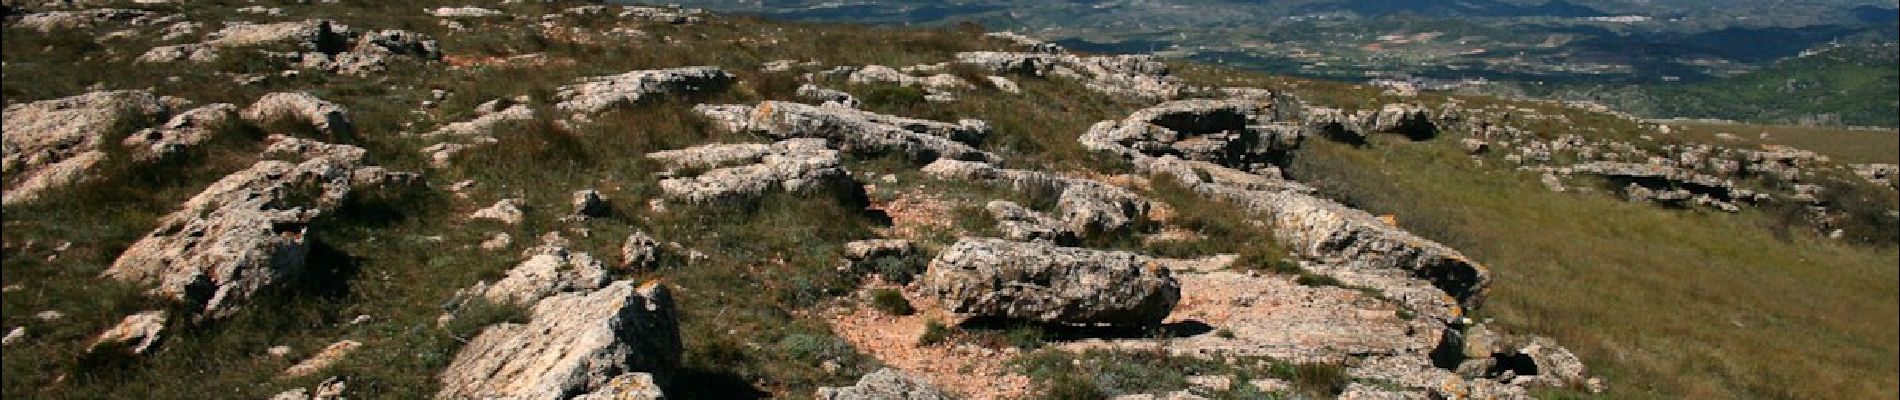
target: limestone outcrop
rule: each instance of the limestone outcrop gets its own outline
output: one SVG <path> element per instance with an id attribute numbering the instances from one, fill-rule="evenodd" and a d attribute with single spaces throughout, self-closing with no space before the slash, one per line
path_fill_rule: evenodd
<path id="1" fill-rule="evenodd" d="M 651 393 L 655 382 L 663 382 L 680 360 L 681 346 L 674 301 L 668 288 L 657 280 L 638 285 L 631 281 L 617 281 L 590 292 L 568 292 L 537 301 L 526 324 L 506 323 L 489 326 L 464 346 L 439 376 L 442 384 L 437 399 L 490 398 L 541 399 L 563 399 L 593 392 L 603 396 L 613 393 Z"/>
<path id="2" fill-rule="evenodd" d="M 1133 253 L 1095 250 L 982 238 L 964 238 L 945 250 L 931 262 L 921 282 L 924 292 L 936 297 L 949 312 L 965 316 L 1016 319 L 1050 323 L 1149 326 L 1159 323 L 1172 309 L 1181 297 L 1179 284 L 1160 261 Z"/>

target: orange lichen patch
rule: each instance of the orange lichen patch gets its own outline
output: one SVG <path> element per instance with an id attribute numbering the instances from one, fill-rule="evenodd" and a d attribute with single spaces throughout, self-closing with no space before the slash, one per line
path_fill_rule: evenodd
<path id="1" fill-rule="evenodd" d="M 1396 227 L 1398 226 L 1398 222 L 1395 215 L 1391 214 L 1384 214 L 1377 217 L 1380 221 L 1390 226 Z"/>
<path id="2" fill-rule="evenodd" d="M 879 235 L 892 238 L 915 239 L 925 237 L 929 232 L 953 229 L 954 225 L 951 213 L 952 205 L 936 195 L 918 190 L 913 190 L 902 193 L 890 201 L 881 202 L 874 199 L 870 205 L 869 209 L 883 211 L 892 220 L 891 226 L 887 228 L 880 228 Z"/>
<path id="3" fill-rule="evenodd" d="M 918 346 L 918 339 L 929 321 L 953 321 L 954 317 L 944 314 L 931 299 L 903 289 L 904 296 L 919 312 L 908 316 L 892 316 L 868 307 L 836 310 L 828 321 L 836 334 L 860 351 L 910 375 L 929 382 L 933 385 L 966 399 L 991 399 L 1024 398 L 1030 393 L 1030 380 L 1026 377 L 1009 371 L 1007 364 L 1011 350 L 994 350 L 950 340 L 930 346 Z M 858 294 L 865 297 L 874 288 L 897 288 L 893 285 L 872 282 Z"/>

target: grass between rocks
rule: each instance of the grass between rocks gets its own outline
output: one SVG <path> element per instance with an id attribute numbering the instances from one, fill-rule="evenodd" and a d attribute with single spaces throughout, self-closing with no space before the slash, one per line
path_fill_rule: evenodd
<path id="1" fill-rule="evenodd" d="M 1774 217 L 1755 209 L 1736 214 L 1694 210 L 1671 210 L 1626 202 L 1605 194 L 1552 193 L 1539 186 L 1534 175 L 1476 166 L 1449 143 L 1380 140 L 1367 150 L 1311 140 L 1290 170 L 1332 196 L 1375 213 L 1394 213 L 1402 227 L 1459 249 L 1491 267 L 1496 274 L 1488 301 L 1477 314 L 1518 330 L 1552 336 L 1576 352 L 1611 384 L 1605 398 L 1874 398 L 1894 396 L 1900 302 L 1894 246 L 1854 246 L 1805 234 L 1779 237 L 1770 230 Z"/>

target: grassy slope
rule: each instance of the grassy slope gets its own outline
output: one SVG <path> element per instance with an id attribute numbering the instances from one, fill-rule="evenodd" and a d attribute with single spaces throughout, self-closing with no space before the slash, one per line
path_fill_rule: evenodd
<path id="1" fill-rule="evenodd" d="M 1740 124 L 1675 124 L 1671 125 L 1682 129 L 1682 134 L 1696 141 L 1715 143 L 1726 142 L 1717 137 L 1717 133 L 1728 133 L 1736 137 L 1737 142 L 1743 144 L 1768 144 L 1783 145 L 1812 151 L 1831 157 L 1835 162 L 1850 163 L 1900 163 L 1900 138 L 1892 131 L 1851 130 L 1821 127 Z M 1767 138 L 1762 138 L 1761 134 L 1768 134 Z"/>
<path id="2" fill-rule="evenodd" d="M 771 198 L 749 206 L 650 213 L 654 167 L 636 155 L 703 142 L 757 140 L 709 130 L 686 101 L 665 101 L 599 116 L 599 123 L 568 132 L 543 119 L 504 128 L 500 145 L 473 151 L 448 169 L 429 171 L 435 185 L 478 179 L 466 202 L 443 194 L 365 201 L 318 228 L 316 236 L 326 247 L 311 264 L 339 285 L 296 287 L 266 297 L 231 321 L 186 328 L 145 361 L 76 358 L 86 338 L 127 313 L 150 307 L 134 289 L 101 284 L 95 275 L 158 217 L 217 177 L 249 164 L 259 128 L 232 131 L 224 142 L 180 164 L 109 172 L 97 183 L 54 194 L 53 201 L 6 208 L 3 282 L 26 287 L 0 298 L 6 327 L 29 325 L 34 339 L 6 349 L 4 388 L 9 397 L 260 397 L 321 378 L 275 379 L 280 369 L 338 338 L 367 343 L 329 374 L 350 376 L 356 396 L 411 399 L 432 393 L 435 373 L 482 323 L 519 318 L 519 310 L 494 310 L 437 329 L 438 306 L 456 288 L 500 276 L 536 235 L 556 229 L 570 190 L 596 186 L 613 199 L 614 216 L 586 222 L 590 237 L 569 233 L 579 250 L 607 257 L 635 227 L 714 255 L 690 266 L 675 258 L 655 273 L 679 286 L 688 356 L 679 398 L 730 398 L 761 394 L 803 396 L 816 386 L 846 383 L 875 364 L 842 347 L 806 310 L 851 282 L 834 271 L 838 241 L 867 237 L 876 220 L 829 199 Z M 1895 250 L 1843 247 L 1806 238 L 1778 241 L 1762 227 L 1765 216 L 1663 211 L 1597 196 L 1546 193 L 1526 176 L 1472 166 L 1442 141 L 1424 144 L 1383 143 L 1362 151 L 1317 144 L 1302 162 L 1333 164 L 1326 177 L 1341 196 L 1469 253 L 1500 271 L 1498 289 L 1484 313 L 1522 330 L 1556 335 L 1610 377 L 1616 398 L 1638 395 L 1801 397 L 1835 394 L 1892 395 Z M 789 98 L 796 76 L 751 72 L 763 61 L 785 58 L 822 60 L 828 65 L 933 63 L 959 50 L 1001 47 L 970 32 L 789 24 L 735 18 L 688 26 L 646 25 L 643 31 L 680 40 L 573 44 L 502 28 L 524 24 L 496 21 L 470 33 L 451 34 L 408 4 L 286 5 L 293 15 L 333 15 L 354 26 L 413 29 L 438 36 L 449 55 L 537 54 L 582 62 L 534 69 L 424 67 L 399 63 L 379 78 L 328 77 L 309 73 L 255 87 L 235 86 L 199 67 L 128 67 L 125 61 L 149 42 L 90 42 L 7 29 L 5 94 L 13 102 L 76 94 L 93 81 L 110 88 L 155 87 L 163 94 L 243 104 L 267 91 L 309 88 L 354 110 L 362 135 L 341 139 L 369 147 L 378 162 L 401 169 L 422 169 L 416 141 L 395 134 L 431 88 L 451 90 L 442 121 L 489 98 L 547 92 L 574 77 L 680 65 L 717 64 L 737 72 L 747 83 L 703 101 L 734 102 Z M 981 118 L 999 131 L 985 147 L 1008 155 L 1017 167 L 1114 170 L 1113 164 L 1091 159 L 1072 140 L 1095 120 L 1119 118 L 1135 106 L 1106 100 L 1069 82 L 1018 78 L 1028 95 L 1019 98 L 980 88 L 949 105 L 896 101 L 869 104 L 875 110 L 940 119 Z M 1202 83 L 1294 87 L 1314 102 L 1351 108 L 1380 102 L 1369 90 L 1187 66 L 1181 73 Z M 517 227 L 465 222 L 459 216 L 501 197 L 527 197 L 529 223 Z M 515 236 L 514 248 L 494 254 L 470 248 L 496 230 Z M 267 72 L 281 67 L 233 61 L 218 68 Z M 51 325 L 31 318 L 40 310 L 61 310 L 68 317 Z M 274 344 L 294 347 L 289 358 L 263 354 Z M 209 11 L 192 11 L 202 21 L 237 19 Z M 75 242 L 51 261 L 50 241 Z M 358 314 L 374 318 L 367 324 L 345 325 Z M 866 169 L 888 161 L 864 160 L 853 164 Z M 835 372 L 818 368 L 824 360 L 841 364 Z M 852 86 L 861 95 L 881 89 Z"/>

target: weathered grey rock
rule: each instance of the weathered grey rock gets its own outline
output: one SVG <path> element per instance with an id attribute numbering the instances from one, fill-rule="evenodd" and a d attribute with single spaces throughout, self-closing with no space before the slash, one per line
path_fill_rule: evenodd
<path id="1" fill-rule="evenodd" d="M 347 137 L 355 134 L 354 125 L 347 109 L 335 103 L 321 99 L 307 92 L 279 92 L 265 95 L 243 111 L 243 118 L 252 122 L 262 124 L 285 120 L 290 120 L 308 123 L 322 133 Z"/>
<path id="2" fill-rule="evenodd" d="M 144 63 L 158 63 L 188 61 L 195 62 L 208 62 L 216 60 L 220 55 L 217 47 L 201 43 L 189 43 L 185 44 L 157 46 L 140 55 L 134 61 Z"/>
<path id="3" fill-rule="evenodd" d="M 630 281 L 617 281 L 591 293 L 561 293 L 535 303 L 527 324 L 503 323 L 488 327 L 461 349 L 440 375 L 442 388 L 435 397 L 439 399 L 483 398 L 558 399 L 613 387 L 614 379 L 628 373 L 650 373 L 662 383 L 680 358 L 681 347 L 674 302 L 668 289 L 657 280 L 637 285 Z"/>
<path id="4" fill-rule="evenodd" d="M 649 269 L 658 265 L 661 248 L 660 243 L 645 232 L 636 231 L 627 237 L 621 249 L 623 267 L 638 269 Z"/>
<path id="5" fill-rule="evenodd" d="M 693 8 L 682 8 L 675 6 L 660 7 L 640 6 L 622 6 L 618 12 L 612 14 L 617 18 L 669 23 L 674 25 L 699 23 L 704 21 L 705 10 Z M 604 15 L 613 11 L 607 6 L 597 5 L 566 8 L 565 13 L 573 15 Z"/>
<path id="6" fill-rule="evenodd" d="M 986 37 L 1002 39 L 1010 41 L 1027 50 L 1042 53 L 1058 54 L 1067 51 L 1063 47 L 1057 44 L 1048 42 L 1012 32 L 990 32 L 985 34 Z"/>
<path id="7" fill-rule="evenodd" d="M 317 385 L 313 392 L 300 387 L 279 393 L 270 398 L 272 400 L 340 400 L 345 398 L 344 393 L 347 389 L 346 381 L 339 377 L 331 377 L 325 379 Z"/>
<path id="8" fill-rule="evenodd" d="M 363 149 L 274 135 L 266 154 L 302 158 L 301 162 L 261 160 L 249 168 L 224 177 L 184 203 L 179 210 L 160 219 L 157 228 L 133 244 L 101 275 L 106 277 L 153 286 L 153 294 L 187 304 L 196 317 L 220 318 L 229 315 L 258 291 L 300 274 L 309 249 L 306 237 L 308 226 L 316 216 L 335 209 L 356 190 L 379 186 L 406 187 L 419 182 L 418 177 L 362 165 Z"/>
<path id="9" fill-rule="evenodd" d="M 1011 73 L 1035 76 L 1064 76 L 1081 80 L 1087 88 L 1108 95 L 1143 101 L 1162 101 L 1180 98 L 1188 92 L 1187 87 L 1170 75 L 1168 67 L 1151 56 L 1142 55 L 1094 56 L 1079 56 L 1067 54 L 996 52 L 981 51 L 957 53 L 957 62 L 983 68 L 996 73 Z"/>
<path id="10" fill-rule="evenodd" d="M 1267 168 L 1298 146 L 1305 134 L 1297 125 L 1273 121 L 1272 103 L 1250 100 L 1179 100 L 1140 110 L 1120 121 L 1105 121 L 1094 125 L 1079 140 L 1089 149 L 1132 156 L 1136 154 L 1159 157 L 1171 155 L 1187 160 L 1204 161 L 1244 170 Z"/>
<path id="11" fill-rule="evenodd" d="M 616 377 L 610 380 L 603 386 L 591 392 L 574 397 L 574 400 L 660 400 L 666 397 L 651 373 L 627 373 Z"/>
<path id="12" fill-rule="evenodd" d="M 1068 227 L 1063 221 L 1043 213 L 1023 207 L 1013 202 L 1001 200 L 995 200 L 986 204 L 985 209 L 997 222 L 998 228 L 1004 237 L 1012 240 L 1069 245 L 1076 243 L 1079 235 Z"/>
<path id="13" fill-rule="evenodd" d="M 269 23 L 260 23 L 238 22 L 228 23 L 220 30 L 209 35 L 205 44 L 220 48 L 231 47 L 253 46 L 285 42 L 293 43 L 304 50 L 328 53 L 342 52 L 355 32 L 347 26 L 328 20 L 313 19 L 311 20 Z"/>
<path id="14" fill-rule="evenodd" d="M 1053 197 L 1057 199 L 1057 217 L 1066 223 L 1066 230 L 1080 234 L 1089 234 L 1123 229 L 1143 219 L 1152 205 L 1149 201 L 1126 189 L 1089 179 L 1072 178 L 1039 171 L 1000 169 L 985 163 L 954 160 L 939 160 L 923 167 L 922 171 L 937 178 L 995 182 L 1009 185 L 1015 190 L 1037 196 Z"/>
<path id="15" fill-rule="evenodd" d="M 18 326 L 8 331 L 4 338 L 0 338 L 0 346 L 9 346 L 23 342 L 27 336 L 27 332 L 24 326 Z"/>
<path id="16" fill-rule="evenodd" d="M 556 108 L 566 112 L 591 114 L 644 101 L 656 96 L 697 92 L 707 92 L 722 89 L 734 80 L 733 76 L 721 69 L 709 66 L 698 66 L 666 69 L 635 71 L 617 75 L 582 78 L 577 83 L 557 88 L 553 100 L 557 102 Z"/>
<path id="17" fill-rule="evenodd" d="M 1405 391 L 1397 391 L 1378 387 L 1358 382 L 1350 382 L 1337 399 L 1342 400 L 1427 400 L 1432 398 L 1423 392 Z"/>
<path id="18" fill-rule="evenodd" d="M 922 77 L 915 76 L 900 70 L 880 65 L 868 65 L 856 69 L 847 76 L 848 82 L 855 84 L 889 83 L 904 86 L 921 88 L 932 93 L 946 93 L 953 90 L 964 90 L 974 88 L 972 84 L 954 75 L 943 73 Z"/>
<path id="19" fill-rule="evenodd" d="M 777 191 L 800 194 L 861 190 L 850 178 L 843 168 L 837 151 L 821 148 L 812 148 L 809 141 L 785 141 L 769 146 L 755 164 L 714 169 L 692 177 L 668 178 L 660 182 L 662 191 L 669 197 L 699 204 L 709 204 L 723 201 L 755 198 Z M 753 146 L 731 147 L 716 144 L 707 150 L 670 153 L 663 156 L 679 160 L 694 159 L 695 155 L 720 153 L 729 154 L 748 153 Z M 739 158 L 718 158 L 720 162 Z"/>
<path id="20" fill-rule="evenodd" d="M 101 8 L 99 9 L 71 10 L 60 10 L 40 12 L 23 15 L 15 23 L 18 27 L 35 30 L 42 33 L 48 33 L 58 30 L 66 30 L 93 27 L 106 22 L 117 22 L 135 25 L 146 25 L 159 18 L 159 14 L 150 11 L 130 9 Z"/>
<path id="21" fill-rule="evenodd" d="M 735 131 L 752 133 L 776 139 L 809 138 L 825 139 L 841 151 L 856 154 L 873 154 L 890 153 L 903 154 L 917 160 L 944 158 L 971 160 L 994 160 L 997 156 L 972 147 L 990 134 L 988 124 L 977 120 L 962 120 L 955 124 L 887 115 L 852 109 L 815 106 L 790 102 L 766 101 L 754 107 L 738 106 L 696 107 L 696 110 Z"/>
<path id="22" fill-rule="evenodd" d="M 981 238 L 963 238 L 940 254 L 930 263 L 922 282 L 924 292 L 936 297 L 950 313 L 974 317 L 994 317 L 1056 323 L 1144 326 L 1157 324 L 1169 313 L 1180 298 L 1179 284 L 1162 264 L 1150 258 L 1127 252 L 1094 250 Z"/>
<path id="23" fill-rule="evenodd" d="M 858 261 L 869 260 L 882 257 L 902 257 L 910 254 L 916 249 L 911 241 L 902 239 L 869 239 L 847 242 L 844 247 L 844 256 L 847 260 Z"/>
<path id="24" fill-rule="evenodd" d="M 502 11 L 486 8 L 467 6 L 469 7 L 441 7 L 425 10 L 427 14 L 440 18 L 479 18 L 506 15 Z"/>
<path id="25" fill-rule="evenodd" d="M 4 152 L 4 162 L 0 166 L 10 178 L 6 185 L 3 203 L 13 204 L 38 198 L 45 190 L 70 185 L 84 179 L 89 171 L 107 159 L 103 146 L 107 135 L 122 123 L 136 123 L 161 118 L 184 106 L 186 100 L 158 96 L 143 90 L 93 92 L 70 97 L 6 106 L 3 133 L 0 137 L 0 152 Z"/>
<path id="26" fill-rule="evenodd" d="M 86 352 L 91 353 L 99 350 L 103 347 L 110 347 L 132 354 L 142 354 L 150 350 L 161 340 L 163 331 L 168 320 L 168 314 L 163 311 L 156 310 L 142 312 L 125 317 L 121 322 L 97 336 L 88 346 Z"/>
<path id="27" fill-rule="evenodd" d="M 1851 167 L 1856 175 L 1861 177 L 1869 181 L 1883 186 L 1894 187 L 1897 177 L 1900 177 L 1900 165 L 1892 164 L 1853 164 Z"/>
<path id="28" fill-rule="evenodd" d="M 816 397 L 821 400 L 950 400 L 955 398 L 947 393 L 920 380 L 910 377 L 892 368 L 883 368 L 864 376 L 852 386 L 844 387 L 822 387 L 817 390 Z"/>
<path id="29" fill-rule="evenodd" d="M 160 126 L 143 129 L 128 136 L 122 143 L 127 146 L 144 149 L 137 157 L 146 159 L 163 158 L 197 145 L 215 135 L 218 130 L 237 118 L 238 109 L 235 105 L 224 103 L 216 103 L 192 109 L 176 115 Z"/>
<path id="30" fill-rule="evenodd" d="M 596 289 L 607 283 L 608 275 L 604 264 L 586 253 L 572 252 L 561 246 L 543 245 L 528 251 L 528 259 L 507 272 L 506 276 L 492 284 L 476 284 L 474 291 L 478 290 L 482 298 L 491 303 L 529 305 L 541 299 L 558 293 L 581 292 Z"/>
<path id="31" fill-rule="evenodd" d="M 854 96 L 846 92 L 824 88 L 811 84 L 803 84 L 797 89 L 796 94 L 805 100 L 815 102 L 822 106 L 838 107 L 855 109 L 861 107 L 861 102 Z"/>
<path id="32" fill-rule="evenodd" d="M 1359 365 L 1348 368 L 1348 374 L 1355 377 L 1381 380 L 1395 386 L 1397 390 L 1365 388 L 1354 398 L 1384 399 L 1449 398 L 1478 399 L 1532 399 L 1529 393 L 1522 387 L 1487 379 L 1465 379 L 1450 371 L 1434 367 L 1429 359 L 1422 355 L 1405 355 L 1388 357 L 1373 357 L 1362 361 Z"/>
<path id="33" fill-rule="evenodd" d="M 520 207 L 525 204 L 524 200 L 517 198 L 501 199 L 489 207 L 479 210 L 469 215 L 468 219 L 489 219 L 512 225 L 520 224 L 523 220 L 524 214 Z"/>
<path id="34" fill-rule="evenodd" d="M 362 346 L 361 342 L 350 340 L 342 340 L 327 346 L 314 355 L 286 369 L 281 375 L 285 377 L 298 377 L 307 376 L 327 368 L 342 360 L 346 356 Z"/>
<path id="35" fill-rule="evenodd" d="M 1010 94 L 1021 94 L 1022 90 L 1016 82 L 1004 77 L 998 76 L 987 76 L 986 79 L 991 86 L 1002 92 Z"/>

